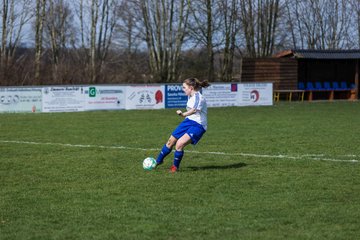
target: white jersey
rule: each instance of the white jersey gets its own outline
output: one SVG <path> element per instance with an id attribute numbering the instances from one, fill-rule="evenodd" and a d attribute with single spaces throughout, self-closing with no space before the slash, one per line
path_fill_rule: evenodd
<path id="1" fill-rule="evenodd" d="M 191 109 L 196 109 L 196 111 L 195 113 L 191 115 L 186 117 L 187 118 L 190 120 L 192 120 L 200 124 L 204 127 L 205 130 L 207 130 L 207 104 L 205 99 L 200 92 L 196 92 L 193 96 L 189 97 L 187 103 L 187 111 Z"/>

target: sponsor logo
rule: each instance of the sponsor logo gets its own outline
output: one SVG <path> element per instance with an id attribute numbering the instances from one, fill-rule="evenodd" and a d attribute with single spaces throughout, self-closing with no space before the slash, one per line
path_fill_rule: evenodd
<path id="1" fill-rule="evenodd" d="M 180 85 L 168 85 L 167 87 L 168 91 L 173 91 L 177 92 L 178 91 L 182 91 L 182 86 Z"/>
<path id="2" fill-rule="evenodd" d="M 96 88 L 94 87 L 89 87 L 89 97 L 96 97 Z"/>
<path id="3" fill-rule="evenodd" d="M 149 94 L 150 93 L 143 93 L 140 95 L 139 102 L 139 103 L 143 103 L 148 102 L 146 103 L 151 103 L 151 98 Z"/>
<path id="4" fill-rule="evenodd" d="M 250 95 L 250 99 L 254 102 L 257 102 L 259 100 L 260 96 L 259 92 L 256 90 L 252 90 L 254 91 L 251 91 Z"/>
<path id="5" fill-rule="evenodd" d="M 161 90 L 157 90 L 155 93 L 152 91 L 144 90 L 142 91 L 134 92 L 127 98 L 130 100 L 136 100 L 137 98 L 137 102 L 142 105 L 157 104 L 162 103 L 164 100 L 163 92 Z"/>
<path id="6" fill-rule="evenodd" d="M 237 92 L 238 90 L 238 85 L 236 84 L 231 84 L 231 92 Z"/>
<path id="7" fill-rule="evenodd" d="M 8 95 L 6 96 L 0 96 L 0 104 L 6 105 L 15 104 L 19 103 L 20 101 L 20 97 L 17 95 Z"/>
<path id="8" fill-rule="evenodd" d="M 157 104 L 163 102 L 163 95 L 161 91 L 159 89 L 155 94 L 156 105 Z"/>

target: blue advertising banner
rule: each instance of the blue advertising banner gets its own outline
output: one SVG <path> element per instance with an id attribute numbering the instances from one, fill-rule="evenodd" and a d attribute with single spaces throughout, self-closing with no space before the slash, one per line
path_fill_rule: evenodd
<path id="1" fill-rule="evenodd" d="M 188 98 L 185 94 L 182 89 L 182 85 L 180 84 L 176 85 L 166 85 L 165 88 L 165 108 L 186 108 L 186 105 Z"/>

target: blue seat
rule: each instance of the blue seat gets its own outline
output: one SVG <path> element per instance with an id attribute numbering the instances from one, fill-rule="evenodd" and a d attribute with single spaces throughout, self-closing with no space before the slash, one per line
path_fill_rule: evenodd
<path id="1" fill-rule="evenodd" d="M 307 82 L 306 85 L 306 90 L 315 90 L 315 89 L 312 82 Z"/>
<path id="2" fill-rule="evenodd" d="M 303 90 L 305 89 L 305 86 L 303 82 L 299 82 L 298 85 L 298 89 Z"/>
<path id="3" fill-rule="evenodd" d="M 351 88 L 348 88 L 347 83 L 343 81 L 340 83 L 340 88 L 343 89 L 348 90 Z"/>
<path id="4" fill-rule="evenodd" d="M 332 88 L 330 84 L 330 82 L 324 82 L 324 89 L 328 90 L 332 90 Z"/>
<path id="5" fill-rule="evenodd" d="M 320 90 L 324 89 L 323 88 L 321 82 L 315 82 L 315 89 Z"/>
<path id="6" fill-rule="evenodd" d="M 353 89 L 355 88 L 355 84 L 353 83 L 352 83 L 350 88 Z"/>
<path id="7" fill-rule="evenodd" d="M 338 82 L 333 82 L 333 89 L 336 90 L 340 90 L 341 89 Z"/>

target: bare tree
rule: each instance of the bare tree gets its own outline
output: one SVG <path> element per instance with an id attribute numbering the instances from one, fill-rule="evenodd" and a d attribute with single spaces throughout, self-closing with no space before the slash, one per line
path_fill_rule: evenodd
<path id="1" fill-rule="evenodd" d="M 108 57 L 109 49 L 112 43 L 114 32 L 115 26 L 116 26 L 119 1 L 113 0 L 104 0 L 101 13 L 101 18 L 99 34 L 98 38 L 97 59 L 99 59 L 98 70 L 98 74 L 103 74 L 103 67 L 104 63 Z"/>
<path id="2" fill-rule="evenodd" d="M 42 85 L 42 81 L 40 77 L 41 65 L 41 59 L 43 52 L 43 33 L 46 5 L 46 0 L 36 0 L 36 5 L 35 12 L 36 10 L 35 35 L 35 58 L 34 62 L 35 66 L 35 82 Z"/>
<path id="3" fill-rule="evenodd" d="M 317 48 L 324 49 L 337 49 L 341 48 L 345 46 L 347 34 L 347 30 L 350 26 L 349 25 L 350 21 L 349 21 L 347 8 L 348 8 L 348 0 L 335 0 L 337 1 L 325 2 L 321 2 L 313 1 L 312 5 L 316 15 L 317 30 L 319 38 L 319 40 L 317 44 Z"/>
<path id="4" fill-rule="evenodd" d="M 159 1 L 155 0 L 141 0 L 140 2 L 142 10 L 143 22 L 145 29 L 145 34 L 149 55 L 150 68 L 155 81 L 166 82 L 176 81 L 178 73 L 177 72 L 178 64 L 187 26 L 189 13 L 189 4 L 187 0 L 181 0 L 177 1 L 171 0 L 163 0 Z"/>
<path id="5" fill-rule="evenodd" d="M 2 3 L 1 13 L 2 13 L 1 35 L 0 64 L 1 68 L 2 78 L 4 82 L 10 80 L 9 78 L 12 74 L 9 68 L 13 65 L 16 51 L 20 44 L 24 34 L 24 27 L 26 23 L 28 23 L 32 16 L 31 11 L 32 4 L 31 0 L 23 0 L 19 1 L 11 0 L 3 0 Z"/>
<path id="6" fill-rule="evenodd" d="M 191 10 L 191 23 L 189 29 L 192 37 L 195 41 L 196 45 L 200 44 L 201 47 L 207 49 L 207 72 L 209 80 L 213 80 L 216 72 L 217 77 L 224 81 L 230 81 L 232 78 L 233 72 L 235 51 L 237 46 L 237 38 L 239 34 L 240 28 L 239 20 L 240 2 L 239 0 L 224 0 L 220 1 L 206 0 L 199 0 L 197 1 L 192 1 Z M 214 64 L 215 55 L 217 58 L 220 66 Z"/>
<path id="7" fill-rule="evenodd" d="M 249 0 L 240 1 L 241 13 L 241 20 L 244 31 L 244 35 L 246 44 L 246 50 L 249 55 L 253 57 L 262 57 L 271 55 L 274 51 L 276 43 L 276 36 L 279 30 L 280 6 L 280 0 L 259 0 L 255 1 Z"/>
<path id="8" fill-rule="evenodd" d="M 302 48 L 319 49 L 338 49 L 351 47 L 351 36 L 350 32 L 354 29 L 351 25 L 353 13 L 352 12 L 357 10 L 355 7 L 351 8 L 350 2 L 346 0 L 324 1 L 318 0 L 294 0 L 285 2 L 285 7 L 287 14 L 288 21 L 292 34 L 293 47 L 297 48 L 298 45 Z"/>
<path id="9" fill-rule="evenodd" d="M 140 24 L 141 20 L 141 15 L 137 14 L 141 11 L 136 1 L 124 1 L 120 4 L 119 9 L 118 16 L 119 20 L 116 26 L 116 42 L 118 46 L 124 48 L 125 52 L 131 54 L 132 52 L 137 50 L 142 41 L 141 32 L 140 30 L 141 28 Z"/>
<path id="10" fill-rule="evenodd" d="M 191 7 L 191 15 L 189 27 L 190 37 L 195 42 L 194 45 L 202 47 L 203 45 L 206 50 L 207 54 L 207 77 L 209 81 L 213 81 L 215 76 L 214 63 L 215 49 L 220 43 L 215 42 L 214 37 L 219 30 L 221 22 L 220 17 L 219 4 L 214 0 L 197 0 L 189 2 L 189 6 Z"/>
<path id="11" fill-rule="evenodd" d="M 360 49 L 360 0 L 350 0 L 351 9 L 353 9 L 354 13 L 353 15 L 351 14 L 353 17 L 354 21 L 353 23 L 355 35 L 353 37 L 358 40 L 353 42 L 355 46 Z"/>
<path id="12" fill-rule="evenodd" d="M 46 18 L 46 27 L 45 36 L 50 46 L 51 52 L 52 76 L 54 82 L 62 83 L 63 78 L 59 75 L 63 75 L 66 73 L 59 72 L 59 66 L 61 59 L 60 59 L 70 42 L 73 37 L 73 27 L 72 25 L 73 19 L 69 5 L 63 0 L 54 0 L 49 2 Z M 62 71 L 65 69 L 62 67 Z"/>
<path id="13" fill-rule="evenodd" d="M 85 49 L 85 38 L 84 21 L 84 2 L 83 0 L 79 0 L 79 2 L 78 11 L 75 11 L 79 13 L 78 18 L 79 16 L 80 26 L 80 33 L 81 45 L 82 49 Z"/>
<path id="14" fill-rule="evenodd" d="M 236 36 L 239 30 L 238 17 L 239 8 L 239 4 L 237 0 L 224 0 L 220 2 L 219 1 L 220 7 L 219 7 L 223 21 L 223 31 L 222 35 L 224 36 L 223 53 L 222 61 L 220 62 L 221 68 L 220 77 L 222 81 L 231 81 L 233 72 L 233 68 L 234 56 L 236 44 Z"/>
<path id="15" fill-rule="evenodd" d="M 285 1 L 284 6 L 287 30 L 291 33 L 291 44 L 292 48 L 297 49 L 299 48 L 304 49 L 305 44 L 304 41 L 303 34 L 303 28 L 301 24 L 300 18 L 299 5 L 299 1 L 297 0 L 288 0 L 290 1 Z"/>
<path id="16" fill-rule="evenodd" d="M 114 29 L 116 25 L 117 13 L 118 6 L 120 2 L 119 0 L 92 0 L 90 2 L 79 0 L 77 7 L 78 15 L 80 23 L 80 31 L 81 45 L 84 50 L 88 49 L 88 53 L 86 57 L 88 66 L 87 70 L 90 74 L 91 82 L 98 83 L 102 75 L 104 64 L 107 58 L 109 49 L 112 43 L 112 39 L 114 34 Z"/>
<path id="17" fill-rule="evenodd" d="M 241 12 L 240 10 L 241 22 L 243 27 L 243 31 L 245 42 L 245 48 L 249 56 L 256 56 L 255 39 L 255 9 L 254 11 L 255 6 L 254 2 L 250 0 L 245 0 L 240 2 L 240 6 Z"/>
<path id="18" fill-rule="evenodd" d="M 147 60 L 140 56 L 146 56 L 141 52 L 144 45 L 143 29 L 142 20 L 142 15 L 138 13 L 141 12 L 141 8 L 137 0 L 129 0 L 127 1 L 122 1 L 118 9 L 118 19 L 115 31 L 114 40 L 113 39 L 114 46 L 119 53 L 119 59 L 115 60 L 120 64 L 123 74 L 120 75 L 127 81 L 141 82 L 146 80 L 146 76 L 148 75 L 148 64 Z"/>
<path id="19" fill-rule="evenodd" d="M 9 4 L 9 0 L 3 0 L 2 13 L 2 32 L 1 51 L 0 50 L 1 57 L 1 64 L 2 68 L 4 68 L 6 56 L 5 51 L 6 53 L 7 44 L 8 22 Z"/>

